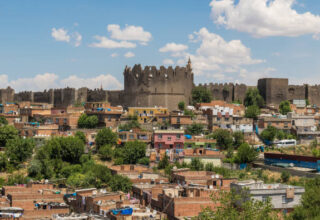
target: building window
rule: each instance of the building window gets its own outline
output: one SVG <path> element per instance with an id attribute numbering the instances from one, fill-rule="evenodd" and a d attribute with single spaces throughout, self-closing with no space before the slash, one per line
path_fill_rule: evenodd
<path id="1" fill-rule="evenodd" d="M 134 135 L 132 134 L 130 134 L 129 137 L 129 139 L 134 139 Z"/>
<path id="2" fill-rule="evenodd" d="M 285 122 L 284 124 L 284 128 L 288 128 L 288 122 Z"/>
<path id="3" fill-rule="evenodd" d="M 59 123 L 59 119 L 57 117 L 56 120 L 55 120 L 57 124 Z"/>
<path id="4" fill-rule="evenodd" d="M 67 118 L 64 118 L 64 124 L 68 123 L 67 122 Z"/>
<path id="5" fill-rule="evenodd" d="M 282 196 L 282 204 L 286 204 L 287 202 L 286 196 Z"/>
<path id="6" fill-rule="evenodd" d="M 180 117 L 177 118 L 177 122 L 179 125 L 180 121 Z"/>
<path id="7" fill-rule="evenodd" d="M 268 198 L 268 196 L 262 196 L 262 202 L 267 202 Z"/>
<path id="8" fill-rule="evenodd" d="M 167 140 L 170 141 L 171 141 L 171 137 L 168 137 Z"/>
<path id="9" fill-rule="evenodd" d="M 180 139 L 181 137 L 180 133 L 179 135 L 178 133 L 176 136 L 177 139 Z"/>
<path id="10" fill-rule="evenodd" d="M 162 139 L 162 134 L 159 134 L 158 137 L 158 139 Z"/>
<path id="11" fill-rule="evenodd" d="M 108 120 L 110 123 L 111 119 L 111 116 L 108 116 Z"/>
<path id="12" fill-rule="evenodd" d="M 218 116 L 217 121 L 220 121 L 220 118 Z"/>
<path id="13" fill-rule="evenodd" d="M 150 114 L 153 115 L 153 111 L 150 111 Z"/>
<path id="14" fill-rule="evenodd" d="M 229 121 L 229 118 L 225 118 L 225 121 Z"/>

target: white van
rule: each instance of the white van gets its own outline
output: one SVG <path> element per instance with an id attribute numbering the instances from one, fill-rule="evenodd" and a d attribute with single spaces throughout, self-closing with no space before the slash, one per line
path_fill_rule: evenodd
<path id="1" fill-rule="evenodd" d="M 292 139 L 288 140 L 281 140 L 275 143 L 276 146 L 280 148 L 283 147 L 297 146 L 296 145 L 297 143 L 295 139 Z"/>

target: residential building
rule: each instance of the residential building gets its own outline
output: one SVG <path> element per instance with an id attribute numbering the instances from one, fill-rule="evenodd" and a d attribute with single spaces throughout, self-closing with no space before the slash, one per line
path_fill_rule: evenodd
<path id="1" fill-rule="evenodd" d="M 183 130 L 156 130 L 155 129 L 153 138 L 154 144 L 154 148 L 158 149 L 183 149 L 184 147 L 184 143 L 185 139 L 184 132 Z"/>
<path id="2" fill-rule="evenodd" d="M 292 120 L 292 131 L 297 137 L 297 138 L 301 144 L 308 144 L 312 141 L 320 138 L 320 132 L 317 128 L 317 126 L 314 115 L 296 115 L 292 113 L 288 113 L 288 118 Z"/>
<path id="3" fill-rule="evenodd" d="M 211 163 L 216 167 L 220 167 L 222 163 L 222 159 L 224 158 L 224 155 L 220 153 L 220 151 L 213 150 L 213 149 L 200 148 L 196 148 L 194 149 L 190 148 L 188 149 L 184 149 L 183 156 L 179 158 L 180 161 L 189 164 L 191 163 L 192 159 L 196 158 L 200 159 L 203 164 Z"/>
<path id="4" fill-rule="evenodd" d="M 268 126 L 272 126 L 280 130 L 282 130 L 288 132 L 292 129 L 292 119 L 285 117 L 276 116 L 266 117 L 260 116 L 258 119 L 258 128 L 264 130 L 262 129 L 266 129 Z"/>
<path id="5" fill-rule="evenodd" d="M 128 110 L 128 115 L 133 116 L 137 116 L 138 120 L 138 122 L 142 124 L 145 123 L 149 123 L 153 121 L 156 116 L 162 114 L 166 115 L 168 113 L 168 109 L 167 108 L 159 107 L 129 107 Z"/>
<path id="6" fill-rule="evenodd" d="M 119 130 L 118 135 L 120 139 L 123 144 L 129 141 L 132 141 L 137 140 L 145 143 L 149 145 L 151 145 L 152 139 L 152 132 L 147 131 L 139 129 L 140 128 L 136 128 L 129 131 L 120 131 Z"/>
<path id="7" fill-rule="evenodd" d="M 236 193 L 242 193 L 244 189 L 248 190 L 247 193 L 250 194 L 251 198 L 255 200 L 261 201 L 265 201 L 269 198 L 274 209 L 283 211 L 285 213 L 289 212 L 293 210 L 295 206 L 299 205 L 301 202 L 302 195 L 306 190 L 302 187 L 286 185 L 278 183 L 274 184 L 266 184 L 261 181 L 249 180 L 245 180 L 247 181 L 242 181 L 231 183 L 231 188 L 234 189 Z M 243 200 L 242 200 L 237 203 L 240 207 L 243 202 L 250 197 L 244 198 L 243 196 Z"/>

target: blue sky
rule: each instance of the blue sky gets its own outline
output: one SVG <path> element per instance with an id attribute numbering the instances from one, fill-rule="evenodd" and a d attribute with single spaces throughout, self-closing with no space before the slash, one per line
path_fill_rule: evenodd
<path id="1" fill-rule="evenodd" d="M 65 86 L 76 87 L 87 86 L 93 88 L 103 85 L 104 89 L 121 89 L 123 85 L 123 70 L 126 65 L 133 66 L 136 62 L 145 65 L 184 65 L 189 56 L 193 63 L 196 83 L 225 82 L 236 82 L 254 85 L 259 77 L 289 77 L 292 84 L 313 83 L 320 83 L 319 69 L 320 37 L 320 3 L 316 0 L 168 0 L 154 1 L 146 0 L 70 0 L 66 1 L 58 0 L 53 1 L 33 0 L 1 0 L 0 5 L 0 88 L 11 86 L 17 90 L 40 90 Z"/>

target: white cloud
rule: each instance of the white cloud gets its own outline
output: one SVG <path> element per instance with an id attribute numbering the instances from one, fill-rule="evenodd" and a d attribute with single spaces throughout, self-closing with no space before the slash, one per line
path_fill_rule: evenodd
<path id="1" fill-rule="evenodd" d="M 109 74 L 105 75 L 102 74 L 92 78 L 79 78 L 78 76 L 74 75 L 70 76 L 66 79 L 62 79 L 60 82 L 61 87 L 65 87 L 67 86 L 77 88 L 83 87 L 87 87 L 92 89 L 96 88 L 100 88 L 101 84 L 104 89 L 120 89 L 122 88 L 122 84 L 113 76 Z"/>
<path id="2" fill-rule="evenodd" d="M 94 38 L 100 42 L 93 43 L 88 46 L 99 48 L 115 49 L 116 48 L 135 48 L 136 46 L 136 44 L 131 42 L 125 41 L 115 41 L 103 36 L 95 36 Z"/>
<path id="3" fill-rule="evenodd" d="M 207 71 L 228 70 L 229 73 L 232 68 L 236 72 L 242 65 L 251 65 L 261 63 L 265 61 L 258 59 L 253 59 L 251 56 L 251 50 L 244 45 L 242 43 L 240 40 L 232 40 L 228 42 L 224 40 L 221 36 L 210 32 L 205 28 L 201 28 L 199 31 L 194 33 L 195 37 L 195 41 L 199 41 L 201 46 L 197 49 L 195 54 L 187 54 L 184 58 L 185 63 L 190 55 L 195 73 L 201 73 Z"/>
<path id="4" fill-rule="evenodd" d="M 297 0 L 241 0 L 236 4 L 236 0 L 213 0 L 210 4 L 212 11 L 211 15 L 216 24 L 224 26 L 228 29 L 232 29 L 248 33 L 256 37 L 281 36 L 286 36 L 293 37 L 308 34 L 313 34 L 314 38 L 317 39 L 320 32 L 320 16 L 307 12 L 299 14 L 293 7 Z"/>
<path id="5" fill-rule="evenodd" d="M 112 53 L 111 56 L 113 58 L 118 56 L 118 54 L 116 53 Z"/>
<path id="6" fill-rule="evenodd" d="M 171 59 L 164 59 L 163 62 L 164 65 L 173 65 L 174 63 L 175 62 Z"/>
<path id="7" fill-rule="evenodd" d="M 81 78 L 77 76 L 73 75 L 68 77 L 64 79 L 59 79 L 59 76 L 53 73 L 45 73 L 43 74 L 39 74 L 33 77 L 25 78 L 21 78 L 14 80 L 8 80 L 8 76 L 4 74 L 0 75 L 0 88 L 4 88 L 9 86 L 18 91 L 24 91 L 28 90 L 35 91 L 40 91 L 52 88 L 62 88 L 67 86 L 76 88 L 85 87 L 92 88 L 90 89 L 96 88 L 100 88 L 101 83 L 104 89 L 121 89 L 122 85 L 115 77 L 109 74 L 103 75 L 102 74 L 91 78 Z"/>
<path id="8" fill-rule="evenodd" d="M 124 56 L 124 57 L 129 58 L 131 58 L 135 56 L 135 54 L 134 53 L 129 51 L 130 52 L 125 53 Z"/>
<path id="9" fill-rule="evenodd" d="M 74 34 L 73 32 L 74 41 L 74 45 L 75 47 L 79 47 L 81 44 L 82 39 L 82 35 L 80 33 L 76 32 Z"/>
<path id="10" fill-rule="evenodd" d="M 144 31 L 143 27 L 139 26 L 127 25 L 122 29 L 121 30 L 120 25 L 116 24 L 109 24 L 107 27 L 107 29 L 110 33 L 111 31 L 111 38 L 118 40 L 127 41 L 139 41 L 144 45 L 151 40 L 152 36 L 150 32 Z"/>
<path id="11" fill-rule="evenodd" d="M 163 47 L 159 49 L 159 52 L 166 53 L 164 52 L 168 52 L 175 53 L 184 51 L 188 49 L 188 46 L 186 45 L 181 44 L 177 44 L 173 42 L 172 43 L 168 43 Z"/>
<path id="12" fill-rule="evenodd" d="M 74 32 L 70 34 L 68 34 L 68 31 L 63 28 L 55 29 L 57 28 L 52 28 L 51 36 L 57 41 L 60 41 L 70 43 L 74 45 L 75 47 L 79 47 L 81 44 L 82 39 L 82 35 L 80 33 L 76 32 Z"/>
<path id="13" fill-rule="evenodd" d="M 71 42 L 70 41 L 70 35 L 68 35 L 68 31 L 63 28 L 55 29 L 57 28 L 52 28 L 51 31 L 52 29 L 51 36 L 57 41 Z"/>

